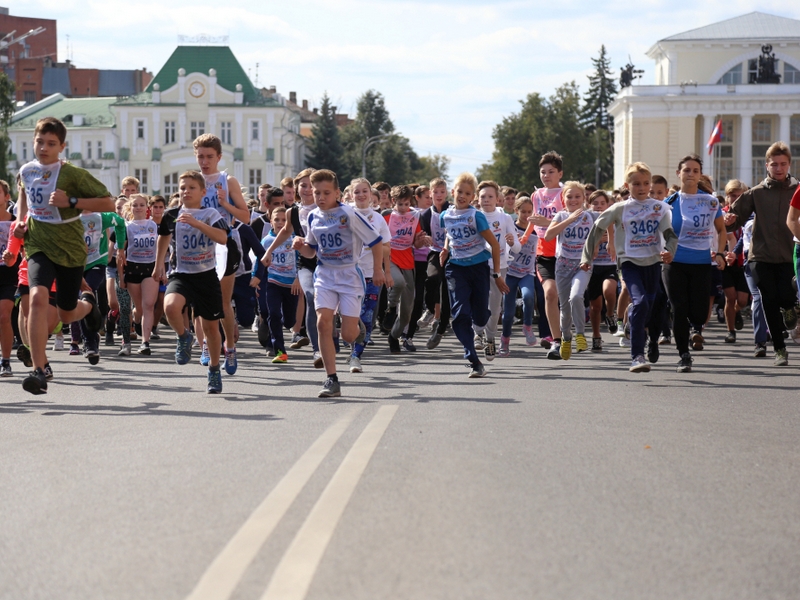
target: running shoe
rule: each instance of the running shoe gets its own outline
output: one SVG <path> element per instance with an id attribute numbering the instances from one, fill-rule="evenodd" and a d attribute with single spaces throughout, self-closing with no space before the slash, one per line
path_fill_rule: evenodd
<path id="1" fill-rule="evenodd" d="M 310 343 L 309 338 L 298 333 L 294 333 L 289 347 L 292 349 L 298 349 L 307 345 Z"/>
<path id="2" fill-rule="evenodd" d="M 442 335 L 438 331 L 434 331 L 427 341 L 426 346 L 427 349 L 432 350 L 436 348 L 440 343 L 442 339 Z"/>
<path id="3" fill-rule="evenodd" d="M 105 335 L 104 344 L 107 346 L 114 346 L 115 344 L 114 335 L 113 330 L 109 329 L 107 325 Z"/>
<path id="4" fill-rule="evenodd" d="M 740 330 L 743 328 L 744 324 L 743 317 L 741 313 L 741 311 L 737 311 L 735 317 L 735 330 Z"/>
<path id="5" fill-rule="evenodd" d="M 34 395 L 43 394 L 47 392 L 47 382 L 46 377 L 42 369 L 37 368 L 27 375 L 21 384 L 24 390 Z"/>
<path id="6" fill-rule="evenodd" d="M 387 338 L 390 351 L 393 354 L 397 354 L 401 352 L 401 348 L 400 341 L 396 338 L 390 334 L 389 334 Z"/>
<path id="7" fill-rule="evenodd" d="M 131 354 L 131 346 L 130 342 L 123 342 L 118 353 L 118 356 L 130 356 Z"/>
<path id="8" fill-rule="evenodd" d="M 649 372 L 651 367 L 645 359 L 643 355 L 638 355 L 632 359 L 629 371 L 634 373 L 645 372 Z"/>
<path id="9" fill-rule="evenodd" d="M 495 357 L 496 351 L 495 343 L 494 339 L 487 338 L 484 348 L 484 354 L 487 361 L 493 361 Z"/>
<path id="10" fill-rule="evenodd" d="M 288 355 L 284 352 L 278 351 L 275 357 L 270 361 L 274 364 L 280 364 L 287 363 L 288 361 Z"/>
<path id="11" fill-rule="evenodd" d="M 103 324 L 103 317 L 99 310 L 95 296 L 92 293 L 86 292 L 81 293 L 81 300 L 90 302 L 89 303 L 93 306 L 89 312 L 82 320 L 85 330 L 89 333 L 98 333 Z"/>
<path id="12" fill-rule="evenodd" d="M 410 338 L 403 338 L 402 342 L 402 346 L 406 351 L 411 352 L 416 352 L 416 348 L 413 342 Z"/>
<path id="13" fill-rule="evenodd" d="M 13 375 L 10 360 L 3 360 L 0 363 L 0 377 L 10 377 Z"/>
<path id="14" fill-rule="evenodd" d="M 437 331 L 440 323 L 440 319 L 433 319 L 430 324 L 430 329 L 433 331 Z"/>
<path id="15" fill-rule="evenodd" d="M 616 334 L 618 330 L 618 326 L 617 321 L 614 315 L 606 315 L 605 322 L 607 327 L 610 334 Z"/>
<path id="16" fill-rule="evenodd" d="M 424 312 L 417 322 L 418 327 L 422 328 L 423 327 L 430 326 L 431 322 L 434 320 L 435 316 L 432 312 L 427 309 L 426 308 Z"/>
<path id="17" fill-rule="evenodd" d="M 329 376 L 325 381 L 322 388 L 318 394 L 318 397 L 320 398 L 341 397 L 341 387 L 338 379 L 336 380 Z"/>
<path id="18" fill-rule="evenodd" d="M 251 331 L 254 333 L 258 333 L 261 318 L 258 316 L 256 316 L 251 326 Z"/>
<path id="19" fill-rule="evenodd" d="M 225 351 L 225 370 L 228 375 L 234 375 L 238 368 L 238 361 L 236 352 L 235 348 Z M 277 351 L 276 356 L 277 358 Z"/>
<path id="20" fill-rule="evenodd" d="M 630 324 L 631 323 L 627 322 L 624 325 L 623 330 L 623 334 L 625 339 L 630 340 Z"/>
<path id="21" fill-rule="evenodd" d="M 474 337 L 474 346 L 476 351 L 478 351 L 483 350 L 485 343 L 483 335 L 477 334 Z"/>
<path id="22" fill-rule="evenodd" d="M 210 353 L 206 342 L 204 341 L 202 345 L 201 355 L 199 361 L 202 366 L 210 366 Z"/>
<path id="23" fill-rule="evenodd" d="M 64 350 L 64 338 L 63 333 L 57 333 L 54 339 L 53 346 L 53 351 L 60 351 Z"/>
<path id="24" fill-rule="evenodd" d="M 658 362 L 660 355 L 660 349 L 656 339 L 648 337 L 647 342 L 647 361 L 651 364 L 655 364 Z"/>
<path id="25" fill-rule="evenodd" d="M 510 356 L 510 337 L 501 336 L 500 348 L 498 352 L 498 357 L 502 358 L 506 358 Z"/>
<path id="26" fill-rule="evenodd" d="M 617 319 L 616 324 L 616 331 L 612 333 L 616 337 L 620 337 L 624 336 L 624 324 L 622 319 Z"/>
<path id="27" fill-rule="evenodd" d="M 552 360 L 562 360 L 561 356 L 560 345 L 559 343 L 554 342 L 547 353 L 547 359 Z"/>
<path id="28" fill-rule="evenodd" d="M 69 356 L 76 356 L 81 354 L 80 349 L 78 345 L 78 344 L 74 342 L 70 344 Z"/>
<path id="29" fill-rule="evenodd" d="M 536 345 L 537 341 L 537 337 L 533 331 L 532 326 L 523 325 L 522 329 L 525 337 L 526 343 L 528 346 L 532 346 Z"/>
<path id="30" fill-rule="evenodd" d="M 790 332 L 790 336 L 792 340 L 795 344 L 800 344 L 800 325 L 798 325 Z"/>
<path id="31" fill-rule="evenodd" d="M 45 375 L 46 381 L 50 381 L 54 378 L 54 374 L 51 366 L 49 362 L 47 363 L 46 363 L 44 368 L 43 371 Z"/>
<path id="32" fill-rule="evenodd" d="M 725 323 L 725 320 L 724 307 L 720 306 L 717 306 L 716 311 L 717 319 L 719 323 Z"/>
<path id="33" fill-rule="evenodd" d="M 560 356 L 562 360 L 568 360 L 571 358 L 572 350 L 572 339 L 563 339 L 560 348 Z"/>
<path id="34" fill-rule="evenodd" d="M 727 335 L 725 336 L 724 341 L 726 343 L 735 343 L 736 341 L 736 332 L 734 331 L 729 331 Z"/>
<path id="35" fill-rule="evenodd" d="M 17 352 L 17 358 L 23 363 L 26 368 L 32 368 L 33 366 L 31 354 L 29 347 L 23 344 L 18 347 Z"/>
<path id="36" fill-rule="evenodd" d="M 786 329 L 790 331 L 794 329 L 797 323 L 797 313 L 794 307 L 787 309 L 780 309 Z"/>
<path id="37" fill-rule="evenodd" d="M 678 363 L 677 370 L 678 373 L 686 373 L 691 372 L 693 360 L 689 352 L 682 354 Z"/>
<path id="38" fill-rule="evenodd" d="M 355 356 L 351 356 L 349 363 L 349 368 L 351 373 L 362 373 L 362 367 L 361 362 L 359 357 Z"/>
<path id="39" fill-rule="evenodd" d="M 319 351 L 314 351 L 313 356 L 313 363 L 314 367 L 319 369 L 323 368 L 324 364 L 321 354 Z"/>
<path id="40" fill-rule="evenodd" d="M 756 343 L 754 350 L 754 357 L 759 358 L 766 357 L 767 353 L 767 347 L 766 343 Z"/>
<path id="41" fill-rule="evenodd" d="M 149 342 L 142 342 L 138 350 L 138 354 L 143 355 L 150 356 L 151 354 L 151 350 Z"/>
<path id="42" fill-rule="evenodd" d="M 484 365 L 479 362 L 468 365 L 471 369 L 468 378 L 481 378 L 485 376 L 486 372 Z"/>
<path id="43" fill-rule="evenodd" d="M 176 364 L 185 365 L 191 360 L 192 348 L 192 344 L 194 340 L 194 336 L 189 331 L 185 331 L 183 335 L 177 337 L 175 356 Z M 128 349 L 130 353 L 130 344 L 124 344 L 123 347 L 127 345 Z"/>
<path id="44" fill-rule="evenodd" d="M 775 349 L 775 356 L 773 364 L 775 366 L 788 366 L 788 353 L 785 347 L 781 349 Z"/>
<path id="45" fill-rule="evenodd" d="M 696 351 L 702 351 L 704 348 L 704 339 L 702 335 L 699 331 L 695 330 L 692 334 L 690 340 L 691 338 L 691 342 L 692 348 Z"/>
<path id="46" fill-rule="evenodd" d="M 151 331 L 151 334 L 150 339 L 153 340 L 160 340 L 161 338 L 157 326 L 154 326 Z"/>
<path id="47" fill-rule="evenodd" d="M 390 333 L 393 326 L 397 318 L 397 314 L 396 309 L 391 309 L 386 312 L 383 320 L 380 327 L 380 332 L 386 335 Z"/>
<path id="48" fill-rule="evenodd" d="M 671 336 L 662 334 L 659 338 L 658 341 L 659 345 L 666 345 L 671 344 Z"/>
<path id="49" fill-rule="evenodd" d="M 208 377 L 207 394 L 218 394 L 222 392 L 222 381 L 221 372 L 218 365 L 216 368 L 209 368 L 208 373 Z"/>
<path id="50" fill-rule="evenodd" d="M 588 350 L 588 344 L 584 334 L 576 334 L 575 338 L 576 344 L 576 348 L 577 352 L 583 352 Z"/>
<path id="51" fill-rule="evenodd" d="M 619 337 L 619 346 L 622 347 L 630 347 L 631 343 L 629 339 L 624 337 L 624 332 L 622 336 L 623 337 Z"/>
<path id="52" fill-rule="evenodd" d="M 100 336 L 98 332 L 94 333 L 89 333 L 86 341 L 84 345 L 84 355 L 92 366 L 98 364 L 100 358 L 99 349 Z"/>
<path id="53" fill-rule="evenodd" d="M 603 345 L 603 341 L 602 338 L 593 338 L 592 341 L 592 345 L 591 352 L 595 353 L 599 353 L 602 352 Z"/>
<path id="54" fill-rule="evenodd" d="M 549 350 L 554 343 L 554 341 L 552 337 L 551 336 L 547 336 L 540 339 L 539 344 L 542 348 Z"/>

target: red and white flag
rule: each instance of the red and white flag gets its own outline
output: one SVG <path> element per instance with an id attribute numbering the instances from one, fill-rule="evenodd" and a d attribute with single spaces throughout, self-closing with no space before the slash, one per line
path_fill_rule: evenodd
<path id="1" fill-rule="evenodd" d="M 716 124 L 714 128 L 711 133 L 710 137 L 707 143 L 708 154 L 711 155 L 714 145 L 722 141 L 722 123 L 721 118 Z"/>

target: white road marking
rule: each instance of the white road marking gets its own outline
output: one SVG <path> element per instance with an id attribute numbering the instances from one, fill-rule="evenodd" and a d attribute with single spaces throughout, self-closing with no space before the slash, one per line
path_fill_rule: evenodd
<path id="1" fill-rule="evenodd" d="M 339 520 L 380 440 L 398 409 L 398 405 L 387 405 L 381 407 L 353 445 L 313 508 L 278 565 L 261 600 L 304 600 L 318 566 L 334 532 Z"/>
<path id="2" fill-rule="evenodd" d="M 325 431 L 300 458 L 287 473 L 242 526 L 205 572 L 187 600 L 225 600 L 230 598 L 249 565 L 321 463 L 361 409 L 359 408 L 346 414 Z"/>

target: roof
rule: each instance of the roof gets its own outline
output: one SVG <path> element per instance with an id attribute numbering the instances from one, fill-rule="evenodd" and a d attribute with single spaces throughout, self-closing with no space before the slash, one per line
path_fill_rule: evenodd
<path id="1" fill-rule="evenodd" d="M 110 106 L 117 101 L 117 97 L 77 98 L 65 98 L 58 93 L 23 109 L 15 113 L 8 128 L 10 130 L 21 130 L 34 129 L 36 122 L 41 118 L 49 116 L 55 117 L 65 122 L 68 128 L 76 127 L 72 122 L 72 115 L 84 115 L 84 121 L 82 127 L 115 127 L 115 119 L 110 110 Z"/>
<path id="2" fill-rule="evenodd" d="M 43 67 L 42 90 L 42 94 L 44 97 L 57 93 L 67 95 L 71 95 L 71 90 L 69 78 L 69 70 L 65 68 L 47 67 Z"/>
<path id="3" fill-rule="evenodd" d="M 256 90 L 249 78 L 229 47 L 225 46 L 178 46 L 170 57 L 144 91 L 152 93 L 154 84 L 159 84 L 161 91 L 165 91 L 177 83 L 178 69 L 183 68 L 187 75 L 191 73 L 201 73 L 207 76 L 211 68 L 216 69 L 217 83 L 227 91 L 236 92 L 236 84 L 241 84 L 245 103 L 259 103 L 261 96 Z"/>
<path id="4" fill-rule="evenodd" d="M 98 96 L 126 96 L 136 94 L 135 72 L 131 70 L 100 70 L 98 84 Z"/>
<path id="5" fill-rule="evenodd" d="M 660 41 L 694 41 L 717 40 L 736 40 L 755 39 L 761 41 L 767 41 L 773 39 L 795 39 L 800 40 L 800 20 L 793 19 L 760 12 L 754 12 L 702 27 L 694 29 L 665 38 Z"/>

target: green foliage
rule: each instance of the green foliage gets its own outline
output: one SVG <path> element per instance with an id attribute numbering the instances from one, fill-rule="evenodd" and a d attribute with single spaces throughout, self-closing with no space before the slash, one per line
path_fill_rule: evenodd
<path id="1" fill-rule="evenodd" d="M 599 185 L 613 179 L 613 120 L 608 114 L 608 108 L 615 98 L 617 91 L 617 86 L 610 68 L 610 62 L 604 45 L 600 47 L 599 57 L 590 59 L 595 69 L 593 74 L 589 76 L 589 88 L 584 98 L 584 104 L 581 114 L 581 124 L 592 137 L 596 162 L 599 169 L 597 175 Z M 594 182 L 594 177 L 589 179 Z"/>
<path id="2" fill-rule="evenodd" d="M 317 169 L 329 169 L 339 174 L 342 170 L 343 149 L 335 117 L 336 110 L 326 92 L 322 100 L 319 116 L 312 128 L 312 136 L 309 142 L 309 150 L 307 162 L 310 167 Z"/>
<path id="3" fill-rule="evenodd" d="M 15 84 L 8 77 L 5 73 L 0 72 L 0 179 L 10 181 L 10 177 L 7 168 L 8 156 L 10 145 L 7 129 L 14 114 L 16 109 L 15 100 Z"/>

